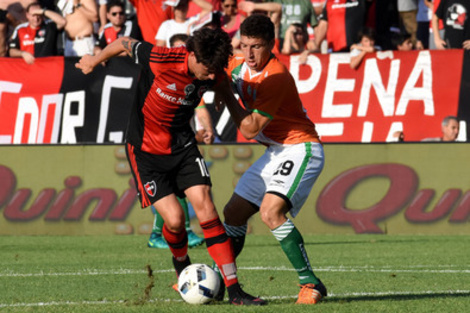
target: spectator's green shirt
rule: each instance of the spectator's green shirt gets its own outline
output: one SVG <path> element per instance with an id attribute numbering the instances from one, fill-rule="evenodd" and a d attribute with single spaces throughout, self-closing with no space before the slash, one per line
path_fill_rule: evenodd
<path id="1" fill-rule="evenodd" d="M 309 0 L 273 0 L 273 1 L 282 5 L 282 13 L 280 29 L 280 38 L 284 39 L 286 31 L 289 26 L 294 23 L 298 23 L 306 25 L 309 24 L 314 28 L 318 23 L 312 4 Z"/>

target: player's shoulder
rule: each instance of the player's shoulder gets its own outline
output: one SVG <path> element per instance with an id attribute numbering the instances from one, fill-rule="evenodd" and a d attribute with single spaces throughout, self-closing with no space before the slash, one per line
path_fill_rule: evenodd
<path id="1" fill-rule="evenodd" d="M 157 46 L 153 46 L 150 52 L 150 62 L 157 64 L 161 67 L 168 68 L 173 68 L 185 63 L 188 53 L 184 46 L 173 48 L 161 47 Z"/>
<path id="2" fill-rule="evenodd" d="M 238 66 L 244 62 L 245 60 L 244 55 L 240 53 L 232 56 L 229 60 L 229 68 L 234 68 Z"/>
<path id="3" fill-rule="evenodd" d="M 289 72 L 287 68 L 284 63 L 283 63 L 274 55 L 272 55 L 270 60 L 269 61 L 266 65 L 265 69 L 269 71 L 271 73 L 283 73 L 288 74 Z"/>

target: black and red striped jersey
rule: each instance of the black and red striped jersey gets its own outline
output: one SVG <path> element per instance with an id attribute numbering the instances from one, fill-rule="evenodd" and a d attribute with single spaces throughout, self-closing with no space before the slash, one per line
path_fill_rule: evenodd
<path id="1" fill-rule="evenodd" d="M 178 152 L 192 144 L 196 143 L 193 132 L 190 125 L 190 121 L 194 113 L 194 109 L 198 106 L 204 92 L 213 86 L 214 81 L 208 80 L 204 81 L 198 80 L 190 75 L 188 67 L 188 53 L 185 47 L 174 48 L 156 47 L 147 42 L 139 42 L 133 46 L 133 59 L 142 66 L 142 70 L 134 106 L 131 114 L 126 137 L 128 142 L 146 152 L 159 155 L 167 155 Z"/>
<path id="2" fill-rule="evenodd" d="M 23 23 L 17 26 L 14 31 L 10 40 L 9 45 L 10 48 L 18 49 L 22 51 L 26 51 L 30 53 L 35 57 L 40 57 L 53 56 L 57 55 L 57 42 L 58 34 L 57 25 L 51 20 L 47 19 L 37 28 L 31 28 L 29 23 Z"/>
<path id="3" fill-rule="evenodd" d="M 328 49 L 333 52 L 349 51 L 351 45 L 355 43 L 359 40 L 358 36 L 364 27 L 366 10 L 366 5 L 365 0 L 327 0 L 323 11 L 319 18 L 328 21 L 327 37 Z"/>
<path id="4" fill-rule="evenodd" d="M 124 36 L 133 38 L 139 40 L 141 39 L 141 35 L 140 30 L 136 22 L 132 20 L 127 20 L 122 26 L 119 31 L 116 31 L 112 24 L 108 23 L 104 26 L 102 31 L 99 35 L 98 41 L 96 45 L 103 49 L 112 42 L 119 38 Z"/>

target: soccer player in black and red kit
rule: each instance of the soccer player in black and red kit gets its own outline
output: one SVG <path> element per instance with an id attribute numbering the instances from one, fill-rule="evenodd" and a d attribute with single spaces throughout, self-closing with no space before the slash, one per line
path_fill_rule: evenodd
<path id="1" fill-rule="evenodd" d="M 75 65 L 87 75 L 99 64 L 123 52 L 127 52 L 142 68 L 142 72 L 134 105 L 131 114 L 126 137 L 126 150 L 143 208 L 153 205 L 164 219 L 163 235 L 168 244 L 173 255 L 173 264 L 178 275 L 190 263 L 184 214 L 176 196 L 186 196 L 193 206 L 203 231 L 209 253 L 219 267 L 228 291 L 230 303 L 237 305 L 264 305 L 265 301 L 244 292 L 239 285 L 233 249 L 210 196 L 211 181 L 204 160 L 197 147 L 194 133 L 190 126 L 190 120 L 205 91 L 214 85 L 217 74 L 223 72 L 232 53 L 230 37 L 222 30 L 205 28 L 196 32 L 188 40 L 185 47 L 173 48 L 156 47 L 147 42 L 141 42 L 128 37 L 121 37 L 109 45 L 97 56 L 86 55 Z"/>

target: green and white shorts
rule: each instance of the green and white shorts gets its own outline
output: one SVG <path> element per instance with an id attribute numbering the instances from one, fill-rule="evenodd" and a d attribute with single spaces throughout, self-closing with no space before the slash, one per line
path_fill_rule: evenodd
<path id="1" fill-rule="evenodd" d="M 290 209 L 290 213 L 294 218 L 307 199 L 316 180 L 322 171 L 324 164 L 324 152 L 321 144 L 314 142 L 309 142 L 293 145 L 273 145 L 268 147 L 265 152 L 243 175 L 240 179 L 235 189 L 235 193 L 246 200 L 260 207 L 265 194 L 268 193 L 276 194 L 284 199 Z"/>

